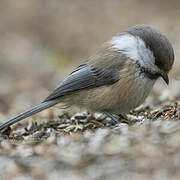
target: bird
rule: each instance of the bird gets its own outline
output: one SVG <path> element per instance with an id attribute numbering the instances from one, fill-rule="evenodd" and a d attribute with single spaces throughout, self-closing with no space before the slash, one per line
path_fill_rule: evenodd
<path id="1" fill-rule="evenodd" d="M 101 112 L 103 113 L 117 123 L 119 121 L 114 115 L 122 116 L 143 103 L 149 94 L 159 76 L 168 84 L 169 82 L 168 73 L 172 68 L 174 61 L 174 51 L 172 46 L 167 37 L 154 27 L 147 25 L 135 25 L 116 35 L 106 42 L 98 49 L 96 53 L 85 61 L 79 66 L 62 81 L 43 102 L 27 111 L 23 112 L 1 124 L 0 125 L 0 131 L 12 125 L 17 122 L 53 106 L 57 104 L 62 104 L 66 107 L 76 106 L 80 108 L 84 108 L 92 112 Z"/>

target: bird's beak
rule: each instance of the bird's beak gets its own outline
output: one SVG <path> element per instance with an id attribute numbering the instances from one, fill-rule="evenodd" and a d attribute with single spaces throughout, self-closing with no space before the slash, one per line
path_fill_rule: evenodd
<path id="1" fill-rule="evenodd" d="M 161 76 L 168 86 L 169 82 L 169 79 L 167 73 L 161 73 Z"/>

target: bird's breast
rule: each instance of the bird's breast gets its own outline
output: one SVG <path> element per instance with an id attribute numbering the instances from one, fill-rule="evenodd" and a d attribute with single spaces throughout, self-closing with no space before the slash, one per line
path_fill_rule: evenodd
<path id="1" fill-rule="evenodd" d="M 85 89 L 68 96 L 66 99 L 68 105 L 75 105 L 81 108 L 82 108 L 94 111 L 102 111 L 106 110 L 112 113 L 118 114 L 122 113 L 126 113 L 135 108 L 144 102 L 144 101 L 149 94 L 153 86 L 155 81 L 151 80 L 147 78 L 143 75 L 138 72 L 129 72 L 128 70 L 128 73 L 123 72 L 125 76 L 121 76 L 120 80 L 117 82 L 111 85 L 107 85 L 90 89 Z"/>

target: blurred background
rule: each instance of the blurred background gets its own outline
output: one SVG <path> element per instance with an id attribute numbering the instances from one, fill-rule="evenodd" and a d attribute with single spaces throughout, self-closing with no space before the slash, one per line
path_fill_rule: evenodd
<path id="1" fill-rule="evenodd" d="M 174 0 L 170 2 L 167 0 L 153 0 L 149 1 L 141 0 L 90 0 L 92 1 L 84 0 L 28 0 L 19 1 L 17 0 L 1 0 L 0 3 L 0 112 L 5 115 L 17 113 L 42 101 L 56 85 L 78 65 L 94 53 L 102 43 L 108 40 L 114 35 L 121 31 L 125 30 L 130 26 L 138 24 L 148 24 L 155 27 L 165 34 L 173 45 L 176 57 L 175 64 L 171 73 L 171 82 L 169 88 L 161 80 L 157 83 L 152 92 L 151 99 L 158 96 L 162 101 L 166 98 L 173 99 L 178 98 L 180 93 L 180 35 L 180 26 L 179 22 L 180 14 L 180 1 Z"/>

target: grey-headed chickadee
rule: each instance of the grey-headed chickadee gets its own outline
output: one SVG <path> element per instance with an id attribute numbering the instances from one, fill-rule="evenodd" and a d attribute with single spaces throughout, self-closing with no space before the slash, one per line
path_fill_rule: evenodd
<path id="1" fill-rule="evenodd" d="M 171 69 L 174 61 L 174 52 L 170 43 L 166 37 L 157 30 L 149 26 L 143 25 L 138 25 L 128 29 L 125 31 L 115 36 L 109 41 L 103 45 L 101 49 L 93 56 L 89 58 L 86 62 L 82 64 L 77 68 L 68 76 L 55 89 L 42 103 L 10 119 L 5 123 L 0 125 L 0 130 L 43 110 L 60 103 L 68 107 L 74 105 L 81 108 L 85 108 L 91 111 L 103 112 L 113 120 L 118 121 L 112 114 L 123 114 L 128 112 L 132 109 L 142 104 L 150 92 L 156 80 L 161 76 L 168 85 L 168 73 Z"/>

